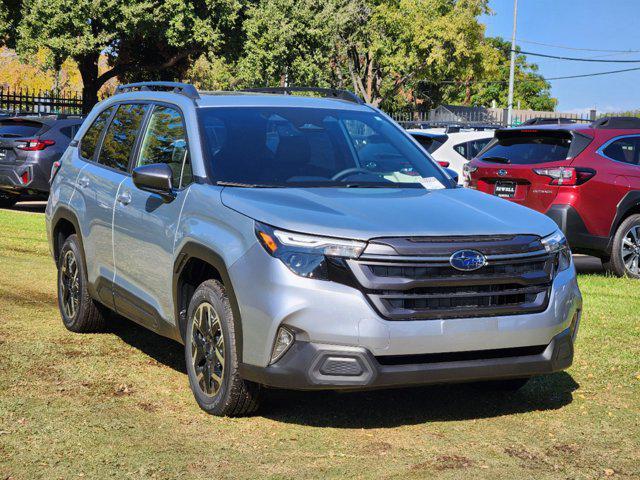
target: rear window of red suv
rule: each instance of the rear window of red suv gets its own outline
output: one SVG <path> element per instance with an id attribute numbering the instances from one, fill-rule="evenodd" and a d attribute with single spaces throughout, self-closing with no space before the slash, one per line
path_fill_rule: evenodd
<path id="1" fill-rule="evenodd" d="M 499 163 L 518 164 L 533 164 L 560 161 L 567 159 L 571 143 L 571 137 L 555 135 L 517 133 L 519 134 L 505 136 L 501 138 L 494 139 L 488 147 L 478 158 L 483 161 Z"/>

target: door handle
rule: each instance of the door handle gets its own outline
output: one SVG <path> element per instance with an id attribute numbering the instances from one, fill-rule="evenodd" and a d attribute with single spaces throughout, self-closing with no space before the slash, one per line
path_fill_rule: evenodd
<path id="1" fill-rule="evenodd" d="M 131 194 L 128 192 L 124 192 L 117 196 L 117 201 L 123 205 L 128 205 L 131 201 Z"/>
<path id="2" fill-rule="evenodd" d="M 89 178 L 85 176 L 85 177 L 80 178 L 77 183 L 80 188 L 84 188 L 88 186 L 90 182 L 89 183 Z"/>

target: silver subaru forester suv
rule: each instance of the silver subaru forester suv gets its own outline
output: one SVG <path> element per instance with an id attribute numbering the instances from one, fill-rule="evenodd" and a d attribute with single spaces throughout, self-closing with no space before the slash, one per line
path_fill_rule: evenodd
<path id="1" fill-rule="evenodd" d="M 198 92 L 192 85 L 151 82 L 124 86 L 92 110 L 54 172 L 46 214 L 48 238 L 58 269 L 58 299 L 64 326 L 77 333 L 102 329 L 111 311 L 184 344 L 189 384 L 200 407 L 215 415 L 244 415 L 256 410 L 263 386 L 293 389 L 362 389 L 448 382 L 489 381 L 499 388 L 519 389 L 529 377 L 565 369 L 571 365 L 582 303 L 570 250 L 556 224 L 544 215 L 496 197 L 458 187 L 455 175 L 439 167 L 421 147 L 385 114 L 345 90 L 288 88 L 248 92 Z"/>

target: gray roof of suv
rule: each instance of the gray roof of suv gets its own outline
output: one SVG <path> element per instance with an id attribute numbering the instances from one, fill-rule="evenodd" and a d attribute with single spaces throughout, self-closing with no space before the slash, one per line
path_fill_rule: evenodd
<path id="1" fill-rule="evenodd" d="M 325 98 L 310 97 L 297 95 L 263 94 L 240 92 L 218 92 L 214 93 L 200 92 L 201 98 L 196 101 L 197 107 L 297 107 L 316 108 L 337 109 L 357 111 L 373 111 L 368 105 L 362 105 L 344 100 Z"/>

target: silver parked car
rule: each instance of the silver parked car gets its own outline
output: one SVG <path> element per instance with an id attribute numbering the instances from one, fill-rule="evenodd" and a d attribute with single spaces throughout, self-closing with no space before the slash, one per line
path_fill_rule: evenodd
<path id="1" fill-rule="evenodd" d="M 218 415 L 243 415 L 257 409 L 261 386 L 301 389 L 361 389 L 447 382 L 492 381 L 501 388 L 519 388 L 529 377 L 565 369 L 571 364 L 582 304 L 570 251 L 556 224 L 546 216 L 499 198 L 456 186 L 456 179 L 431 160 L 425 150 L 386 115 L 343 90 L 308 89 L 313 96 L 300 96 L 298 89 L 202 94 L 186 84 L 149 83 L 121 86 L 117 94 L 96 106 L 67 150 L 54 177 L 46 213 L 48 235 L 58 270 L 59 305 L 64 325 L 75 333 L 101 329 L 110 310 L 184 344 L 189 382 L 197 402 L 207 412 Z"/>

